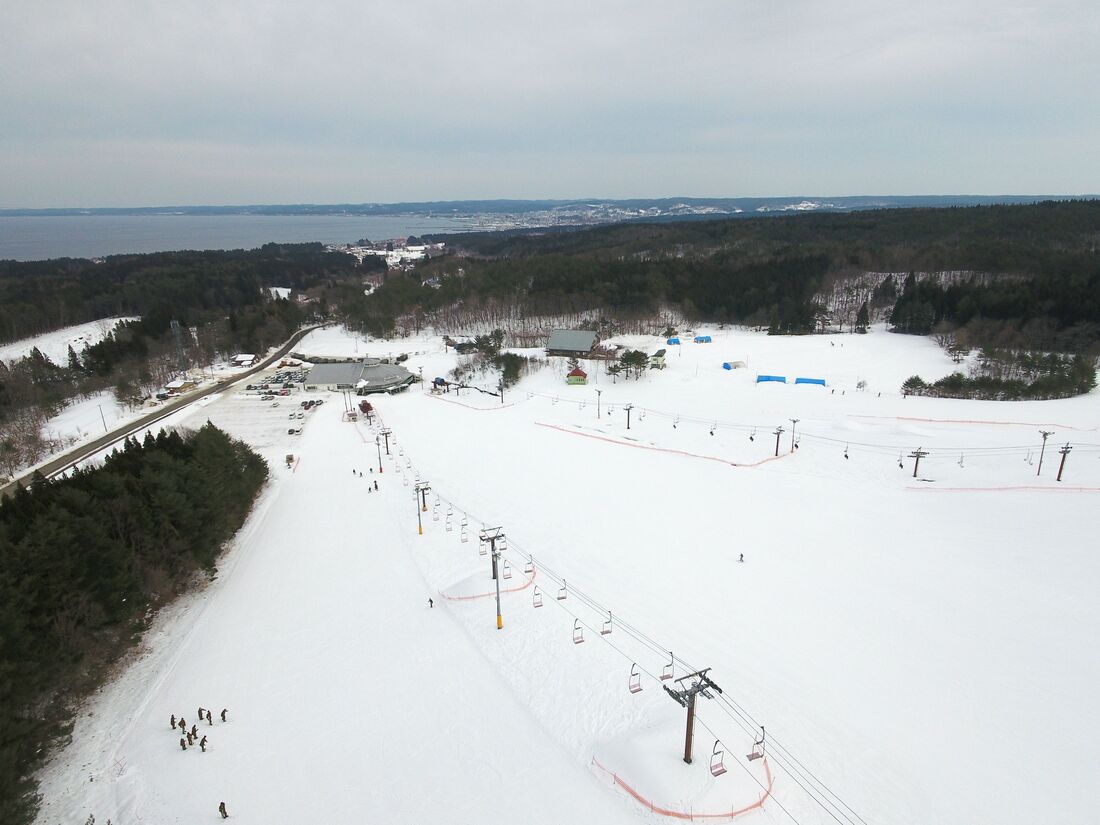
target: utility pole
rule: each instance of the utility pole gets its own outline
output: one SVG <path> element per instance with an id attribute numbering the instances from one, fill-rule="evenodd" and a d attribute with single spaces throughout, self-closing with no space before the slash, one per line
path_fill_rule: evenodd
<path id="1" fill-rule="evenodd" d="M 422 519 L 421 514 L 422 510 L 426 513 L 426 492 L 431 489 L 427 482 L 417 482 L 414 489 L 420 499 L 417 503 L 418 527 L 419 534 L 423 535 Z"/>
<path id="2" fill-rule="evenodd" d="M 920 448 L 917 449 L 908 456 L 915 459 L 913 474 L 913 478 L 917 477 L 920 458 L 927 456 L 929 453 Z"/>
<path id="3" fill-rule="evenodd" d="M 720 694 L 724 691 L 707 676 L 709 667 L 695 673 L 676 679 L 676 683 L 681 683 L 687 680 L 696 680 L 691 685 L 674 690 L 664 685 L 664 690 L 679 704 L 687 709 L 687 717 L 684 754 L 683 761 L 688 764 L 692 764 L 692 758 L 696 696 L 701 693 L 705 698 L 713 698 L 712 690 Z"/>
<path id="4" fill-rule="evenodd" d="M 597 406 L 598 420 L 601 416 L 601 410 L 600 401 L 602 393 L 602 390 L 596 388 L 597 400 Z"/>
<path id="5" fill-rule="evenodd" d="M 779 448 L 780 436 L 785 430 L 780 426 L 775 430 L 774 434 L 776 437 L 775 456 L 778 457 L 779 453 Z"/>
<path id="6" fill-rule="evenodd" d="M 627 415 L 627 430 L 631 429 L 630 428 L 630 414 L 633 407 L 633 403 L 629 403 L 624 406 L 624 410 L 626 411 Z"/>
<path id="7" fill-rule="evenodd" d="M 1059 482 L 1062 480 L 1062 476 L 1067 456 L 1072 449 L 1072 447 L 1067 443 L 1064 447 L 1060 448 L 1059 452 L 1062 456 L 1056 480 Z"/>
<path id="8" fill-rule="evenodd" d="M 385 445 L 386 455 L 389 456 L 390 452 L 388 440 L 392 432 L 389 428 L 383 428 L 380 433 L 385 440 Z"/>
<path id="9" fill-rule="evenodd" d="M 102 409 L 102 405 L 100 404 L 96 406 L 98 406 L 101 416 L 101 421 L 102 421 L 105 433 L 107 433 L 108 429 L 106 424 L 104 415 Z"/>
<path id="10" fill-rule="evenodd" d="M 379 436 L 376 436 L 376 447 L 378 451 L 378 469 L 380 474 L 384 473 L 381 455 L 381 440 Z"/>
<path id="11" fill-rule="evenodd" d="M 1043 462 L 1043 458 L 1045 453 L 1045 448 L 1048 437 L 1053 434 L 1053 431 L 1049 431 L 1039 430 L 1043 440 L 1041 451 L 1040 459 L 1037 471 L 1037 476 L 1040 474 Z"/>
<path id="12" fill-rule="evenodd" d="M 797 424 L 801 419 L 793 418 L 788 420 L 790 420 L 792 424 L 791 437 L 791 447 L 790 451 L 793 453 L 795 446 L 795 429 Z"/>
<path id="13" fill-rule="evenodd" d="M 498 575 L 498 565 L 500 553 L 497 548 L 496 542 L 506 539 L 501 527 L 481 529 L 479 539 L 482 544 L 489 543 L 492 563 L 492 577 L 496 583 L 497 630 L 501 630 L 503 626 L 500 599 L 500 579 Z"/>

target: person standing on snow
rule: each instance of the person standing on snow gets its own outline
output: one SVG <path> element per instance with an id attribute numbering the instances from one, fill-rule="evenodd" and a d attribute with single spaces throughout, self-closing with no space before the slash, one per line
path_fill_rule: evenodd
<path id="1" fill-rule="evenodd" d="M 375 480 L 374 483 L 374 489 L 377 491 L 379 489 L 377 480 Z"/>
<path id="2" fill-rule="evenodd" d="M 186 727 L 185 721 L 183 717 L 180 717 L 179 721 L 179 725 L 181 732 L 186 732 L 187 728 Z"/>
<path id="3" fill-rule="evenodd" d="M 204 735 L 199 742 L 202 752 L 205 752 L 205 749 L 207 741 L 207 737 Z"/>
<path id="4" fill-rule="evenodd" d="M 429 607 L 430 609 L 434 607 L 434 603 L 432 598 L 429 598 Z"/>
<path id="5" fill-rule="evenodd" d="M 212 715 L 211 711 L 207 708 L 206 715 L 206 719 L 208 723 L 208 724 L 212 726 Z"/>
<path id="6" fill-rule="evenodd" d="M 220 715 L 222 723 L 226 721 L 227 712 L 227 708 L 223 708 Z"/>
<path id="7" fill-rule="evenodd" d="M 190 732 L 193 738 L 197 738 L 198 734 L 197 733 L 197 725 L 193 725 Z"/>
<path id="8" fill-rule="evenodd" d="M 744 555 L 745 554 L 741 553 L 739 558 L 739 562 L 744 562 Z"/>
<path id="9" fill-rule="evenodd" d="M 223 819 L 228 818 L 228 815 L 224 801 L 219 803 L 219 807 L 218 810 L 221 815 Z"/>
<path id="10" fill-rule="evenodd" d="M 174 731 L 176 727 L 176 718 L 173 713 L 171 716 L 171 726 Z"/>
<path id="11" fill-rule="evenodd" d="M 182 750 L 186 751 L 187 747 L 186 741 L 184 737 L 181 737 L 180 741 L 180 745 Z"/>

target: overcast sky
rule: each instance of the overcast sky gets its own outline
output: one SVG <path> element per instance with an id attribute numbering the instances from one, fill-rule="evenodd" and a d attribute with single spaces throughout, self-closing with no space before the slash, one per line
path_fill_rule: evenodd
<path id="1" fill-rule="evenodd" d="M 1012 0 L 724 0 L 715 2 L 406 0 L 345 2 L 0 0 L 0 207 L 399 201 L 502 197 L 525 198 L 891 194 L 1075 194 L 1100 192 L 1100 1 L 1019 3 Z"/>

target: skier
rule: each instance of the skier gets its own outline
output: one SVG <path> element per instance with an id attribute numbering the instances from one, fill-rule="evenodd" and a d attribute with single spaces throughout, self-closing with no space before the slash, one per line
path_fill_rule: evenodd
<path id="1" fill-rule="evenodd" d="M 739 562 L 744 562 L 744 555 L 745 554 L 741 553 L 739 558 Z"/>
<path id="2" fill-rule="evenodd" d="M 193 746 L 194 742 L 194 739 L 192 735 L 188 732 L 186 735 L 186 739 L 187 743 L 189 746 Z"/>
<path id="3" fill-rule="evenodd" d="M 206 719 L 208 723 L 208 724 L 212 726 L 212 715 L 211 711 L 207 708 L 206 715 Z"/>
<path id="4" fill-rule="evenodd" d="M 186 732 L 186 726 L 185 721 L 183 717 L 182 716 L 179 720 L 179 725 L 180 729 L 182 732 Z"/>
<path id="5" fill-rule="evenodd" d="M 430 609 L 434 607 L 434 603 L 432 598 L 429 598 L 429 607 Z"/>
<path id="6" fill-rule="evenodd" d="M 374 489 L 377 491 L 379 489 L 377 480 L 375 480 L 374 483 Z"/>
<path id="7" fill-rule="evenodd" d="M 204 735 L 199 742 L 202 752 L 205 752 L 205 748 L 207 741 L 207 737 Z"/>
<path id="8" fill-rule="evenodd" d="M 200 721 L 203 719 L 204 713 L 204 709 L 200 706 L 199 705 L 198 712 L 198 717 Z"/>
<path id="9" fill-rule="evenodd" d="M 221 721 L 225 722 L 226 720 L 227 713 L 227 709 L 223 708 L 220 715 L 221 719 Z"/>
<path id="10" fill-rule="evenodd" d="M 176 728 L 176 718 L 173 713 L 171 716 L 171 726 L 173 730 Z"/>
<path id="11" fill-rule="evenodd" d="M 187 747 L 185 738 L 181 737 L 180 741 L 180 745 L 182 750 L 186 751 Z"/>
<path id="12" fill-rule="evenodd" d="M 223 819 L 228 818 L 228 815 L 224 801 L 219 803 L 219 807 L 218 810 L 221 815 Z"/>
<path id="13" fill-rule="evenodd" d="M 197 724 L 192 726 L 191 731 L 191 735 L 193 738 L 197 738 L 198 734 L 197 733 Z"/>

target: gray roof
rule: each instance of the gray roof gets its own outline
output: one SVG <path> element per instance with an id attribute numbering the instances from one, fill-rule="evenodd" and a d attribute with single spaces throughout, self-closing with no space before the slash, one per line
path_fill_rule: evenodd
<path id="1" fill-rule="evenodd" d="M 367 391 L 380 391 L 412 382 L 416 377 L 402 366 L 379 363 L 372 358 L 365 363 L 356 362 L 350 363 L 318 364 L 313 367 L 304 382 L 305 386 L 321 386 L 344 385 L 363 389 Z"/>
<path id="2" fill-rule="evenodd" d="M 551 334 L 547 346 L 547 350 L 557 350 L 581 352 L 588 352 L 594 347 L 598 340 L 598 335 L 595 331 L 572 330 L 554 330 Z"/>
<path id="3" fill-rule="evenodd" d="M 322 386 L 343 384 L 348 385 L 355 385 L 360 379 L 364 368 L 362 362 L 321 364 L 313 366 L 304 382 L 308 386 Z"/>

